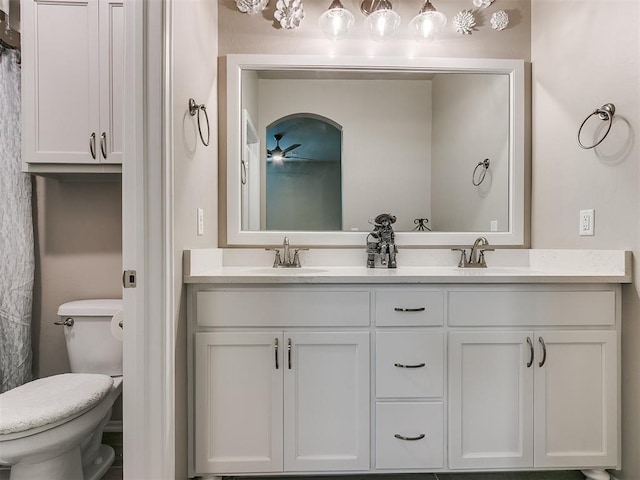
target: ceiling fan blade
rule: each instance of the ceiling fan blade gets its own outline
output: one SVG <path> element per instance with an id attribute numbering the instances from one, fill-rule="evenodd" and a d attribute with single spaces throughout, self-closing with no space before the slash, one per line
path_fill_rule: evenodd
<path id="1" fill-rule="evenodd" d="M 301 146 L 301 144 L 294 144 L 288 147 L 287 147 L 282 151 L 283 155 Z"/>

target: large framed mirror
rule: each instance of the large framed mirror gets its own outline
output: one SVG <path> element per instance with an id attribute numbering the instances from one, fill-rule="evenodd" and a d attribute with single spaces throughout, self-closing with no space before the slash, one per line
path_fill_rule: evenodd
<path id="1" fill-rule="evenodd" d="M 384 59 L 265 55 L 228 55 L 221 64 L 226 65 L 226 102 L 221 102 L 221 132 L 226 132 L 221 151 L 221 171 L 226 173 L 226 188 L 221 189 L 222 218 L 226 217 L 226 245 L 275 245 L 286 235 L 292 244 L 314 246 L 365 246 L 366 235 L 373 229 L 372 219 L 380 213 L 390 213 L 397 218 L 394 227 L 397 245 L 414 246 L 468 245 L 479 236 L 485 236 L 492 245 L 525 246 L 525 178 L 525 66 L 523 61 L 486 59 Z"/>

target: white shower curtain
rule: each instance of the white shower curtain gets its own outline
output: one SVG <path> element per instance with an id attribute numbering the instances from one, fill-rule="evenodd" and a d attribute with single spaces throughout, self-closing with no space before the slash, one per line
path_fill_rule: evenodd
<path id="1" fill-rule="evenodd" d="M 33 228 L 31 204 L 31 181 L 29 175 L 21 172 L 21 144 L 20 83 L 19 54 L 15 51 L 0 48 L 0 393 L 11 389 L 31 380 L 31 318 L 34 264 Z"/>

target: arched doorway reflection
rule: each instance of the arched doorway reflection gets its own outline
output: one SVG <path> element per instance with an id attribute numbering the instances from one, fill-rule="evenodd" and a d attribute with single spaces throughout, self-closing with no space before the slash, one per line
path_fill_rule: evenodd
<path id="1" fill-rule="evenodd" d="M 266 127 L 266 175 L 264 225 L 265 230 L 302 231 L 342 231 L 342 127 L 334 121 L 318 115 L 306 113 L 298 113 L 278 119 Z"/>

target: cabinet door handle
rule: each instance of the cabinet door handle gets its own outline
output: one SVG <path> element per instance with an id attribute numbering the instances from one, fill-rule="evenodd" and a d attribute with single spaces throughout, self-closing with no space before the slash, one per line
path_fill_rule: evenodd
<path id="1" fill-rule="evenodd" d="M 526 366 L 529 368 L 532 366 L 534 359 L 534 349 L 532 341 L 530 337 L 527 337 L 527 342 L 529 346 L 530 350 L 530 359 Z"/>
<path id="2" fill-rule="evenodd" d="M 415 437 L 408 437 L 398 434 L 394 434 L 394 437 L 401 440 L 410 441 L 416 441 L 425 438 L 425 434 L 421 434 Z"/>
<path id="3" fill-rule="evenodd" d="M 546 349 L 546 345 L 542 337 L 539 337 L 539 341 L 542 346 L 543 350 L 543 357 L 541 361 L 539 363 L 539 367 L 545 366 L 544 365 L 546 361 L 547 352 Z"/>
<path id="4" fill-rule="evenodd" d="M 394 363 L 394 366 L 400 368 L 406 368 L 410 369 L 419 368 L 425 367 L 426 365 L 425 363 L 421 363 L 412 365 L 407 365 L 398 363 Z"/>
<path id="5" fill-rule="evenodd" d="M 279 369 L 278 354 L 279 345 L 279 341 L 277 337 L 275 340 L 274 346 L 275 360 L 275 368 L 276 370 Z"/>
<path id="6" fill-rule="evenodd" d="M 95 132 L 93 132 L 90 137 L 90 141 L 89 145 L 90 149 L 90 152 L 93 159 L 96 159 L 96 143 L 95 145 L 96 140 L 96 136 Z"/>
<path id="7" fill-rule="evenodd" d="M 287 352 L 288 350 L 288 369 L 291 370 L 292 368 L 292 342 L 290 338 L 288 340 Z"/>
<path id="8" fill-rule="evenodd" d="M 395 306 L 394 311 L 399 312 L 421 312 L 426 310 L 426 308 L 424 307 L 412 308 L 408 308 L 396 307 Z"/>
<path id="9" fill-rule="evenodd" d="M 106 142 L 106 132 L 102 132 L 100 139 L 100 146 L 102 155 L 104 159 L 107 159 Z"/>

